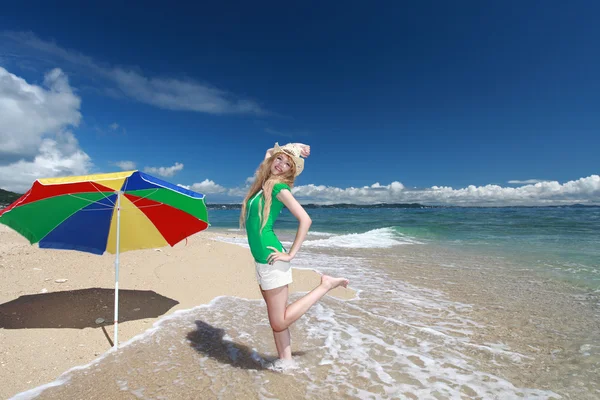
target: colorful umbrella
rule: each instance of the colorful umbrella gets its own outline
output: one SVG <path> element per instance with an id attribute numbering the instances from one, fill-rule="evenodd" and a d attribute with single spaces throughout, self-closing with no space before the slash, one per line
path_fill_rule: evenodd
<path id="1" fill-rule="evenodd" d="M 32 244 L 39 243 L 39 248 L 68 249 L 82 251 L 102 255 L 105 251 L 115 255 L 115 304 L 114 347 L 118 344 L 118 291 L 119 253 L 124 251 L 167 246 L 172 246 L 191 235 L 209 227 L 206 207 L 203 195 L 169 183 L 139 171 L 128 171 L 115 173 L 42 179 L 36 180 L 30 190 L 8 207 L 0 211 L 0 222 L 10 227 L 28 239 Z"/>

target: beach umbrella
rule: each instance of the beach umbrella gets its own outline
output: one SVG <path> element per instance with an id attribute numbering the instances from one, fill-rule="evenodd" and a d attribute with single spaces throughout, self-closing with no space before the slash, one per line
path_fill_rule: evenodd
<path id="1" fill-rule="evenodd" d="M 76 250 L 100 255 L 107 252 L 115 255 L 114 346 L 118 344 L 118 301 L 119 253 L 130 250 L 172 246 L 193 234 L 209 227 L 204 195 L 185 189 L 139 171 L 126 171 L 114 173 L 42 179 L 36 180 L 29 191 L 0 212 L 0 222 L 10 227 L 28 239 L 31 244 L 38 243 L 40 248 Z"/>

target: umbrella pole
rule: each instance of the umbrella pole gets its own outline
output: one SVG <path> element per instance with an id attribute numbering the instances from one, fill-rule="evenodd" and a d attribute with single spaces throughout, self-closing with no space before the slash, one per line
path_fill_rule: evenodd
<path id="1" fill-rule="evenodd" d="M 113 347 L 116 348 L 118 347 L 118 292 L 119 262 L 120 240 L 120 212 L 121 198 L 122 192 L 118 190 L 117 195 L 117 219 L 116 242 L 116 247 L 115 270 L 115 293 L 114 316 L 114 340 Z"/>

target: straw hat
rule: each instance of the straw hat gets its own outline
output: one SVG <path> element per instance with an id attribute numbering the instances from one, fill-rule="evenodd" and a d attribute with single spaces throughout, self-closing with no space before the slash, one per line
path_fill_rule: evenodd
<path id="1" fill-rule="evenodd" d="M 295 144 L 289 143 L 283 146 L 279 146 L 279 144 L 275 143 L 273 154 L 274 155 L 278 153 L 282 152 L 289 156 L 293 161 L 295 165 L 295 177 L 301 174 L 304 168 L 304 160 L 301 156 L 301 148 Z"/>

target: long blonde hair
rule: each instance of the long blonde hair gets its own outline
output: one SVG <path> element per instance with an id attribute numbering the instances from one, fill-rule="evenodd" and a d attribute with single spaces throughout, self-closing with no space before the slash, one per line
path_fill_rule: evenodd
<path id="1" fill-rule="evenodd" d="M 271 166 L 278 155 L 283 154 L 289 158 L 284 152 L 278 152 L 262 162 L 257 169 L 255 174 L 255 178 L 242 204 L 240 217 L 239 221 L 240 229 L 245 227 L 247 207 L 247 202 L 262 189 L 262 198 L 264 198 L 264 204 L 262 210 L 259 214 L 261 221 L 261 232 L 268 220 L 270 212 L 270 208 L 272 203 L 272 191 L 275 184 L 280 183 L 285 183 L 291 188 L 293 187 L 296 168 L 294 163 L 290 158 L 291 168 L 284 174 L 275 176 L 271 174 Z"/>

